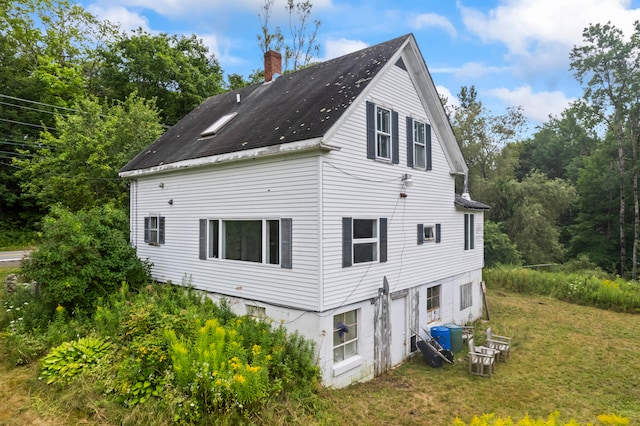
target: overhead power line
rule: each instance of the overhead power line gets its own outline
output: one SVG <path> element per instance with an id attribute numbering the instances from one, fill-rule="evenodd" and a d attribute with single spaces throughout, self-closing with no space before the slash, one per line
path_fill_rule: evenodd
<path id="1" fill-rule="evenodd" d="M 26 102 L 39 105 L 55 108 L 61 109 L 74 112 L 79 112 L 78 110 L 70 108 L 40 102 L 26 99 L 12 96 L 8 95 L 0 94 L 0 97 L 6 98 L 14 100 Z"/>
<path id="2" fill-rule="evenodd" d="M 57 129 L 48 126 L 29 123 L 13 120 L 8 119 L 0 118 L 0 121 L 9 122 L 15 124 L 25 125 L 28 126 L 42 128 L 46 129 L 47 130 L 54 131 Z"/>

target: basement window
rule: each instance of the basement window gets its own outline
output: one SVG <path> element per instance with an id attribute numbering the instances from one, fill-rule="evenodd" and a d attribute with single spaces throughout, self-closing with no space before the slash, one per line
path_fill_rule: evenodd
<path id="1" fill-rule="evenodd" d="M 213 136 L 218 133 L 221 129 L 238 115 L 237 111 L 229 114 L 227 114 L 221 117 L 215 122 L 201 133 L 201 137 Z"/>

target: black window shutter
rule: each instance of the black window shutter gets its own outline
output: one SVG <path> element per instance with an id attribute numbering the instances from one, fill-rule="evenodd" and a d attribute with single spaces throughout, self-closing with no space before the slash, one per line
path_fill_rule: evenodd
<path id="1" fill-rule="evenodd" d="M 367 158 L 371 159 L 375 159 L 376 154 L 375 127 L 375 106 L 372 102 L 366 101 L 366 118 L 367 152 Z"/>
<path id="2" fill-rule="evenodd" d="M 387 262 L 387 218 L 380 218 L 379 223 L 380 230 L 379 234 L 380 244 L 380 263 Z"/>
<path id="3" fill-rule="evenodd" d="M 417 227 L 417 243 L 418 245 L 422 245 L 424 242 L 424 225 L 422 224 L 418 224 Z"/>
<path id="4" fill-rule="evenodd" d="M 199 258 L 206 261 L 207 255 L 207 219 L 200 219 L 199 222 Z"/>
<path id="5" fill-rule="evenodd" d="M 348 217 L 342 217 L 342 244 L 343 248 L 342 253 L 342 267 L 348 267 L 352 266 L 352 261 L 353 257 L 352 252 L 352 218 Z"/>
<path id="6" fill-rule="evenodd" d="M 432 170 L 432 151 L 431 130 L 431 126 L 428 124 L 425 125 L 426 137 L 425 141 L 426 147 L 425 145 L 426 163 L 426 170 Z"/>
<path id="7" fill-rule="evenodd" d="M 406 128 L 407 150 L 407 167 L 414 167 L 413 148 L 413 119 L 410 117 L 406 117 Z"/>
<path id="8" fill-rule="evenodd" d="M 164 244 L 165 242 L 165 217 L 160 215 L 159 220 L 159 228 L 158 233 L 159 237 L 159 244 Z"/>
<path id="9" fill-rule="evenodd" d="M 441 241 L 441 224 L 436 224 L 435 227 L 435 233 L 436 233 L 435 237 L 435 241 L 436 243 L 440 243 Z"/>
<path id="10" fill-rule="evenodd" d="M 281 222 L 281 268 L 288 269 L 292 269 L 292 218 L 282 218 L 280 222 Z"/>
<path id="11" fill-rule="evenodd" d="M 149 243 L 150 239 L 150 234 L 149 225 L 150 219 L 149 217 L 145 217 L 144 220 L 144 241 L 145 243 Z"/>
<path id="12" fill-rule="evenodd" d="M 472 251 L 475 247 L 474 240 L 475 229 L 474 228 L 474 214 L 469 214 L 469 241 L 470 239 L 469 246 Z"/>
<path id="13" fill-rule="evenodd" d="M 392 110 L 392 163 L 399 164 L 399 130 L 398 125 L 399 119 L 398 112 Z"/>

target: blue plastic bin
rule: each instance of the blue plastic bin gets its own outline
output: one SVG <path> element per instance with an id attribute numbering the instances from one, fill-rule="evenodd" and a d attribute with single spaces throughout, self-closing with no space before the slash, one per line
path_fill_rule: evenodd
<path id="1" fill-rule="evenodd" d="M 441 326 L 431 327 L 431 335 L 444 349 L 451 350 L 450 329 L 446 327 Z"/>

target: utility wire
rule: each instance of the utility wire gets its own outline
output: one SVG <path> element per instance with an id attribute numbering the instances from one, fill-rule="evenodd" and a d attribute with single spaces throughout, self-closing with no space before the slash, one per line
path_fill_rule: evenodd
<path id="1" fill-rule="evenodd" d="M 47 130 L 54 131 L 57 129 L 53 128 L 43 125 L 39 125 L 13 120 L 8 119 L 0 118 L 0 121 L 8 122 L 10 123 L 24 125 L 34 127 L 43 128 Z"/>
<path id="2" fill-rule="evenodd" d="M 75 109 L 54 105 L 40 102 L 26 99 L 7 95 L 1 94 L 0 93 L 0 97 L 6 98 L 14 100 L 26 102 L 39 105 L 55 108 L 61 109 L 74 112 L 79 112 L 81 111 Z"/>
<path id="3" fill-rule="evenodd" d="M 9 106 L 21 108 L 33 111 L 45 113 L 54 115 L 57 112 L 42 110 L 43 109 L 34 108 L 22 105 L 5 102 L 0 101 L 0 104 Z"/>

